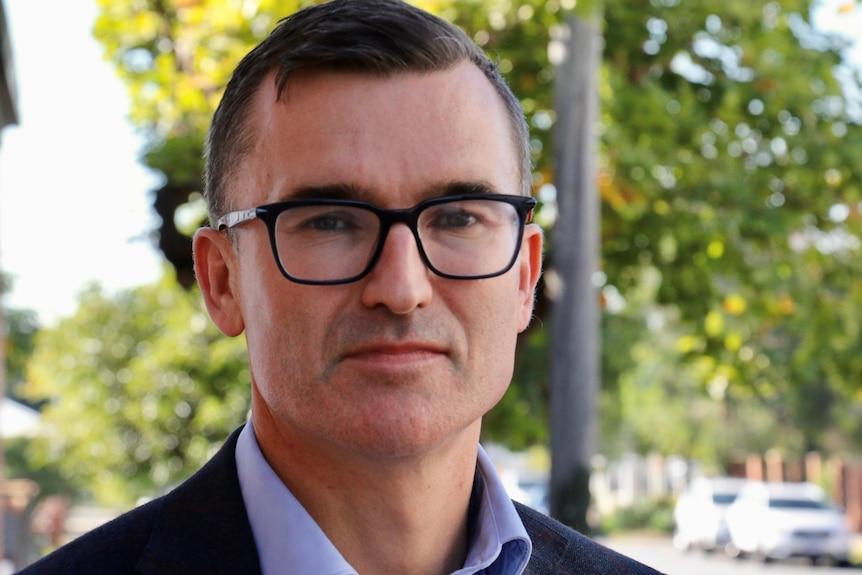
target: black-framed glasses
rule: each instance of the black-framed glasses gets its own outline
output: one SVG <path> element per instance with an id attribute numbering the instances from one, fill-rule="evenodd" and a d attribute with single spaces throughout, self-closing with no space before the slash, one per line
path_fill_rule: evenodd
<path id="1" fill-rule="evenodd" d="M 301 284 L 322 285 L 342 284 L 357 281 L 369 273 L 380 256 L 390 228 L 398 222 L 407 225 L 415 238 L 421 258 L 433 273 L 448 279 L 483 279 L 502 275 L 512 267 L 517 258 L 525 226 L 537 201 L 531 197 L 496 194 L 464 194 L 438 197 L 424 201 L 409 209 L 387 210 L 366 202 L 343 199 L 294 199 L 228 213 L 217 219 L 216 229 L 225 230 L 254 219 L 260 219 L 266 224 L 274 257 L 282 274 L 288 279 Z"/>

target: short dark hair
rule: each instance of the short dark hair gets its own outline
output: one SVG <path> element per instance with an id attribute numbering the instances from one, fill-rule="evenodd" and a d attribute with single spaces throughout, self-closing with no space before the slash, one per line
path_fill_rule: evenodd
<path id="1" fill-rule="evenodd" d="M 411 72 L 421 73 L 447 70 L 466 60 L 474 63 L 490 81 L 502 99 L 510 120 L 513 143 L 519 163 L 521 193 L 529 196 L 531 189 L 531 164 L 528 129 L 520 103 L 502 77 L 496 65 L 462 30 L 442 19 L 399 0 L 333 0 L 306 8 L 280 21 L 270 35 L 244 57 L 235 69 L 213 118 L 206 144 L 205 196 L 211 218 L 217 218 L 229 209 L 225 188 L 236 167 L 251 147 L 253 139 L 248 119 L 253 100 L 265 77 L 274 71 L 278 98 L 282 98 L 291 73 L 301 69 L 314 68 L 349 71 L 382 76 Z"/>

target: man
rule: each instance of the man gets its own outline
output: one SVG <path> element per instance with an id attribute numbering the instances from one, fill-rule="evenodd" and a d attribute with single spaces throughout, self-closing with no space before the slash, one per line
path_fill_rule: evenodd
<path id="1" fill-rule="evenodd" d="M 528 326 L 541 267 L 542 236 L 538 226 L 527 224 L 532 207 L 527 129 L 518 103 L 485 55 L 457 28 L 397 0 L 335 0 L 292 15 L 239 64 L 215 115 L 208 140 L 206 190 L 213 227 L 199 230 L 194 239 L 195 270 L 210 316 L 227 336 L 246 336 L 252 377 L 252 418 L 199 473 L 171 493 L 73 542 L 25 573 L 85 573 L 390 574 L 651 573 L 655 571 L 614 553 L 538 513 L 511 502 L 478 442 L 482 416 L 501 399 L 511 379 L 517 334 Z"/>

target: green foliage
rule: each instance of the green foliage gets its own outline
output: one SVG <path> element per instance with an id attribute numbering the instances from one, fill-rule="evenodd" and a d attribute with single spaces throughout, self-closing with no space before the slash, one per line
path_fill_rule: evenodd
<path id="1" fill-rule="evenodd" d="M 602 99 L 602 147 L 600 187 L 603 197 L 603 266 L 609 282 L 605 287 L 625 303 L 623 312 L 607 310 L 605 342 L 620 351 L 618 325 L 641 314 L 644 333 L 628 340 L 630 361 L 614 371 L 621 398 L 603 397 L 604 405 L 615 406 L 629 445 L 697 454 L 724 461 L 734 449 L 758 449 L 767 440 L 797 454 L 815 448 L 826 451 L 859 450 L 858 416 L 862 402 L 859 373 L 858 287 L 858 213 L 860 164 L 851 158 L 862 152 L 862 137 L 832 71 L 841 63 L 834 43 L 806 25 L 807 2 L 784 1 L 756 5 L 746 2 L 607 1 Z M 641 299 L 645 279 L 658 277 L 653 298 Z"/>
<path id="2" fill-rule="evenodd" d="M 523 450 L 536 445 L 546 445 L 548 441 L 548 382 L 546 351 L 548 349 L 547 332 L 541 329 L 536 329 L 526 333 L 521 339 L 516 362 L 514 379 L 519 383 L 511 386 L 500 402 L 483 419 L 483 441 L 490 441 L 502 444 L 513 450 Z"/>
<path id="3" fill-rule="evenodd" d="M 225 338 L 209 321 L 198 293 L 183 291 L 170 275 L 157 285 L 136 288 L 108 297 L 95 286 L 81 295 L 79 312 L 52 328 L 39 331 L 34 355 L 28 365 L 27 396 L 33 400 L 50 399 L 42 414 L 47 432 L 30 445 L 30 455 L 37 466 L 55 463 L 72 488 L 85 491 L 103 504 L 129 503 L 179 482 L 204 463 L 227 435 L 247 417 L 250 379 L 242 340 Z"/>
<path id="4" fill-rule="evenodd" d="M 157 141 L 175 136 L 204 134 L 215 106 L 234 66 L 253 44 L 261 40 L 275 24 L 278 11 L 285 15 L 311 2 L 263 0 L 254 3 L 236 2 L 225 0 L 170 0 L 159 2 L 132 2 L 125 0 L 98 0 L 99 14 L 93 30 L 94 37 L 104 46 L 106 59 L 113 63 L 119 76 L 128 88 L 132 102 L 131 119 L 147 135 Z"/>
<path id="5" fill-rule="evenodd" d="M 23 383 L 25 367 L 34 346 L 34 341 L 39 328 L 36 314 L 31 310 L 7 309 L 3 308 L 3 326 L 5 330 L 5 342 L 6 346 L 5 353 L 5 375 L 6 393 L 11 396 L 17 396 L 19 388 Z"/>
<path id="6" fill-rule="evenodd" d="M 173 137 L 151 145 L 150 149 L 145 154 L 143 159 L 147 166 L 164 174 L 173 184 L 194 189 L 199 189 L 204 169 L 204 161 L 203 140 L 200 134 Z"/>
<path id="7" fill-rule="evenodd" d="M 675 501 L 671 498 L 661 498 L 657 499 L 643 499 L 636 502 L 631 506 L 619 509 L 615 512 L 602 517 L 600 528 L 601 533 L 606 535 L 623 532 L 640 531 L 670 534 L 673 530 L 674 525 L 673 512 Z"/>
<path id="8" fill-rule="evenodd" d="M 59 461 L 34 461 L 32 455 L 31 439 L 24 437 L 4 439 L 3 443 L 5 459 L 5 477 L 12 479 L 27 479 L 37 483 L 39 490 L 37 497 L 41 498 L 51 495 L 60 495 L 72 499 L 80 497 L 80 489 L 75 485 L 81 485 L 81 480 L 76 481 L 74 485 L 65 479 L 60 469 Z"/>

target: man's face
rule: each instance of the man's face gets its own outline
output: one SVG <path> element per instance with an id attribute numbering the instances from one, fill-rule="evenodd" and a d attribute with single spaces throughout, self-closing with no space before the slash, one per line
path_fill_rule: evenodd
<path id="1" fill-rule="evenodd" d="M 369 276 L 350 284 L 330 286 L 299 285 L 284 278 L 276 267 L 263 221 L 252 221 L 237 228 L 236 252 L 212 234 L 217 250 L 196 250 L 197 259 L 208 259 L 203 253 L 222 253 L 225 269 L 222 296 L 208 295 L 215 280 L 201 282 L 213 319 L 229 335 L 246 332 L 253 381 L 254 421 L 269 417 L 283 439 L 343 447 L 375 455 L 398 456 L 426 452 L 469 429 L 476 431 L 483 414 L 496 404 L 508 386 L 512 374 L 516 336 L 529 322 L 541 258 L 541 234 L 535 226 L 528 226 L 518 262 L 503 276 L 482 280 L 452 280 L 435 276 L 421 261 L 414 238 L 403 223 L 391 228 L 382 255 Z M 246 209 L 303 195 L 327 194 L 332 189 L 388 209 L 409 208 L 426 199 L 443 195 L 452 183 L 477 183 L 498 193 L 518 194 L 519 172 L 507 116 L 498 95 L 476 66 L 466 63 L 451 70 L 420 75 L 402 74 L 387 78 L 323 71 L 303 72 L 292 75 L 285 100 L 276 104 L 271 78 L 265 81 L 254 103 L 250 125 L 257 139 L 229 186 L 231 209 Z"/>

